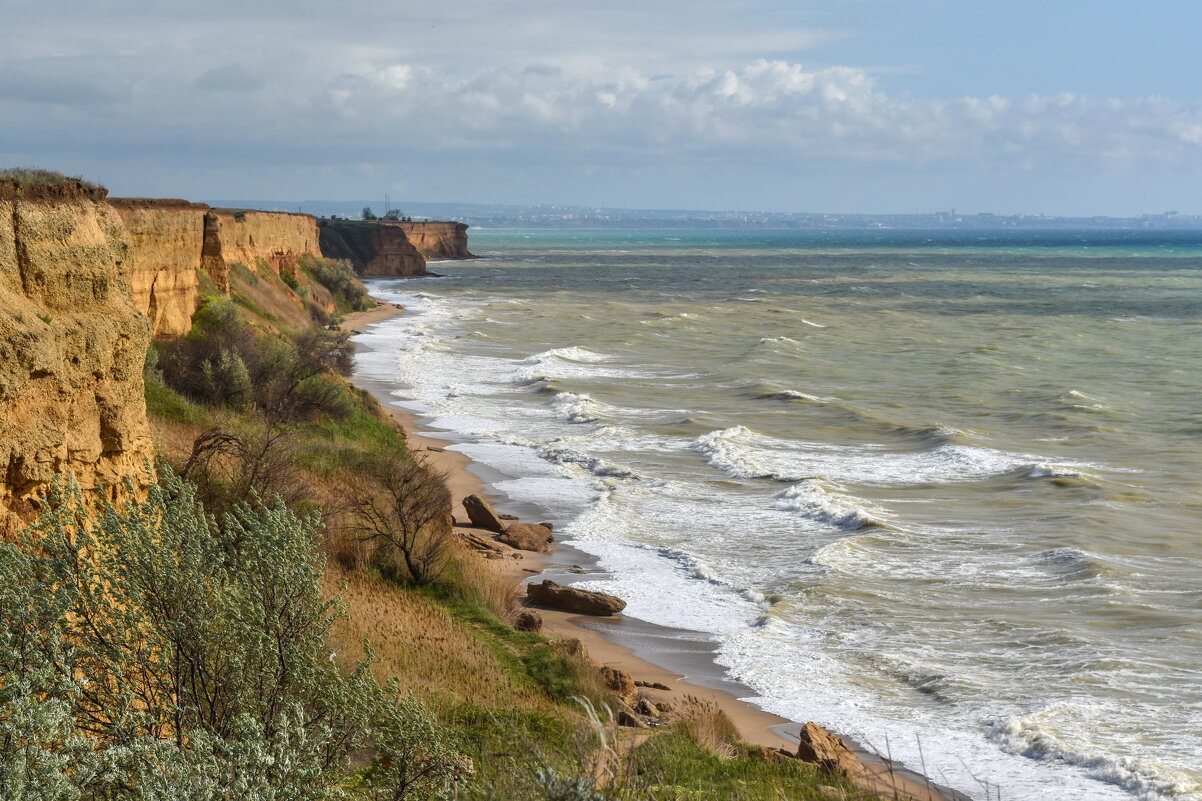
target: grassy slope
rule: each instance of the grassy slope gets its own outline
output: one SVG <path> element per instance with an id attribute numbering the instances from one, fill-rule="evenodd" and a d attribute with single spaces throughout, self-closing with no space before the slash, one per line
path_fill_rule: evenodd
<path id="1" fill-rule="evenodd" d="M 525 799 L 544 797 L 532 779 L 537 768 L 550 767 L 562 775 L 597 775 L 607 798 L 739 800 L 857 798 L 850 790 L 827 796 L 817 787 L 835 782 L 797 761 L 779 765 L 757 756 L 753 749 L 705 740 L 689 725 L 680 725 L 635 747 L 627 733 L 610 732 L 608 742 L 622 744 L 616 750 L 599 747 L 603 731 L 589 724 L 574 696 L 602 703 L 606 697 L 594 670 L 584 661 L 535 634 L 518 632 L 500 620 L 484 599 L 498 595 L 477 585 L 483 575 L 467 553 L 445 581 L 422 589 L 402 586 L 374 571 L 364 547 L 330 518 L 325 545 L 330 559 L 324 582 L 329 595 L 340 595 L 347 612 L 336 628 L 334 648 L 341 663 L 349 665 L 362 655 L 365 640 L 370 641 L 382 677 L 396 676 L 402 689 L 425 699 L 475 762 L 477 775 L 466 798 Z M 404 449 L 403 435 L 384 417 L 374 399 L 346 384 L 356 410 L 347 420 L 308 422 L 294 426 L 290 457 L 309 498 L 318 505 L 336 496 L 334 477 L 358 464 L 358 457 L 376 447 Z M 313 297 L 321 289 L 308 271 L 301 271 L 296 291 L 267 267 L 232 269 L 233 295 L 245 318 L 265 333 L 279 334 L 313 324 L 301 296 Z M 194 439 L 209 429 L 233 430 L 253 424 L 253 412 L 199 406 L 153 378 L 147 380 L 148 409 L 161 454 L 178 466 L 186 459 Z"/>

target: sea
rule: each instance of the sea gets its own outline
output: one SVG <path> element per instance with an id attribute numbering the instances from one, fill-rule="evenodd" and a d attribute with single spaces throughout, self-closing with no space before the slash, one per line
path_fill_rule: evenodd
<path id="1" fill-rule="evenodd" d="M 626 598 L 628 616 L 693 633 L 714 645 L 717 664 L 763 708 L 796 721 L 817 721 L 973 797 L 989 801 L 1202 800 L 1202 231 L 528 231 L 471 229 L 472 261 L 430 264 L 442 278 L 370 283 L 372 293 L 408 311 L 361 334 L 360 374 L 390 384 L 397 402 L 488 470 L 498 499 L 540 509 L 564 544 L 591 557 L 600 572 L 582 585 Z"/>

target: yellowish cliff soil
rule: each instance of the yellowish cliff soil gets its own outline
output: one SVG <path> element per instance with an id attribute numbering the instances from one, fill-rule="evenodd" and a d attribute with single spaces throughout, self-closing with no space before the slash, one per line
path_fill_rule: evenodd
<path id="1" fill-rule="evenodd" d="M 208 207 L 183 201 L 154 200 L 148 201 L 115 199 L 109 202 L 115 208 L 129 232 L 132 244 L 130 260 L 130 279 L 135 305 L 149 316 L 154 336 L 181 336 L 188 332 L 199 301 L 199 283 L 197 270 L 201 265 L 205 239 L 205 217 Z"/>
<path id="2" fill-rule="evenodd" d="M 216 210 L 220 225 L 221 254 L 227 265 L 241 263 L 253 268 L 260 259 L 266 261 L 277 274 L 282 270 L 296 272 L 298 258 L 304 254 L 321 256 L 316 219 L 310 215 L 275 212 Z"/>
<path id="3" fill-rule="evenodd" d="M 58 472 L 72 473 L 84 489 L 103 485 L 113 499 L 122 496 L 127 477 L 140 489 L 146 485 L 145 461 L 153 458 L 153 447 L 146 419 L 142 368 L 150 337 L 149 319 L 134 306 L 130 281 L 130 237 L 117 212 L 75 182 L 41 189 L 0 182 L 0 471 L 0 532 L 8 534 L 35 513 L 40 500 Z"/>

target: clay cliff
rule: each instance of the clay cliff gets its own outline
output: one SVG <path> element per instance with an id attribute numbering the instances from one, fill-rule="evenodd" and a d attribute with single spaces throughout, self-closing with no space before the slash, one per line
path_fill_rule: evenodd
<path id="1" fill-rule="evenodd" d="M 108 200 L 129 230 L 133 245 L 130 273 L 134 304 L 150 317 L 154 337 L 176 337 L 187 333 L 200 299 L 199 269 L 203 270 L 221 292 L 230 292 L 228 267 L 238 262 L 253 267 L 261 260 L 278 274 L 282 269 L 295 274 L 299 257 L 304 254 L 319 255 L 316 219 L 308 215 L 271 212 L 221 210 L 181 200 L 150 200 L 117 198 Z"/>
<path id="2" fill-rule="evenodd" d="M 154 455 L 146 418 L 142 369 L 150 338 L 150 321 L 132 303 L 130 237 L 117 212 L 103 202 L 104 192 L 69 180 L 58 187 L 29 187 L 0 181 L 0 471 L 0 532 L 9 534 L 36 511 L 38 501 L 58 472 L 71 472 L 85 489 L 103 485 L 111 498 L 122 496 L 126 477 L 141 489 L 146 483 L 145 462 Z"/>
<path id="3" fill-rule="evenodd" d="M 402 228 L 410 242 L 428 259 L 463 259 L 476 258 L 468 250 L 467 225 L 463 223 L 444 221 L 430 221 L 426 222 L 408 222 L 388 223 Z"/>
<path id="4" fill-rule="evenodd" d="M 409 240 L 401 223 L 385 221 L 322 220 L 318 223 L 322 255 L 327 258 L 349 260 L 359 275 L 373 277 L 407 277 L 427 275 L 425 258 Z"/>
<path id="5" fill-rule="evenodd" d="M 220 209 L 215 211 L 220 223 L 219 230 L 222 257 L 227 264 L 241 263 L 252 267 L 260 260 L 266 261 L 277 274 L 283 270 L 295 273 L 299 257 L 303 254 L 321 256 L 318 238 L 317 220 L 313 216 L 293 213 L 231 210 Z"/>

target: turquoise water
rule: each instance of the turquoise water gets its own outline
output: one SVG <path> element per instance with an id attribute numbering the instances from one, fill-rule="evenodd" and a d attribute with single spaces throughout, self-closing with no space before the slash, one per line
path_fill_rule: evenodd
<path id="1" fill-rule="evenodd" d="M 377 349 L 359 369 L 396 384 L 405 404 L 467 441 L 457 447 L 510 476 L 496 490 L 548 510 L 562 539 L 596 556 L 612 576 L 592 583 L 629 599 L 629 615 L 705 633 L 718 644 L 719 661 L 768 709 L 796 720 L 817 720 L 885 750 L 974 797 L 1013 799 L 1202 799 L 1202 578 L 1202 404 L 1202 236 L 1196 233 L 696 232 L 473 232 L 470 246 L 483 260 L 435 265 L 443 280 L 377 283 L 374 290 L 411 310 L 365 334 Z"/>

